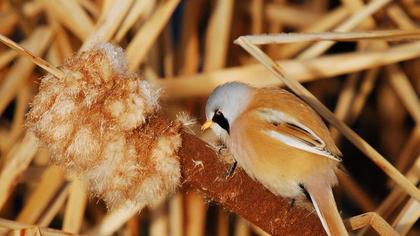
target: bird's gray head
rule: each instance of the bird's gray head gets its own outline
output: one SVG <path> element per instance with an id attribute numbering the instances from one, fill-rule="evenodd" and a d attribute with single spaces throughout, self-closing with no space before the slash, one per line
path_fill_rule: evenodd
<path id="1" fill-rule="evenodd" d="M 229 135 L 230 129 L 233 123 L 238 116 L 243 112 L 247 105 L 249 101 L 251 95 L 252 87 L 240 82 L 230 82 L 217 87 L 208 98 L 205 111 L 206 115 L 207 122 L 203 126 L 203 128 L 211 128 L 220 137 L 224 138 Z"/>

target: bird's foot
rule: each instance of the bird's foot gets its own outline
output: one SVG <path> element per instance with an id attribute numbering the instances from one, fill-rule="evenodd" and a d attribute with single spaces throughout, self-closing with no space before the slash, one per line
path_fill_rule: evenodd
<path id="1" fill-rule="evenodd" d="M 293 208 L 294 207 L 296 203 L 296 199 L 295 198 L 291 198 L 293 199 L 290 199 L 290 207 Z"/>
<path id="2" fill-rule="evenodd" d="M 235 160 L 230 166 L 226 173 L 225 178 L 226 176 L 226 180 L 227 179 L 233 175 L 237 165 L 237 161 Z"/>
<path id="3" fill-rule="evenodd" d="M 227 148 L 226 146 L 222 145 L 217 145 L 218 151 L 217 151 L 219 155 L 222 155 L 226 152 Z"/>

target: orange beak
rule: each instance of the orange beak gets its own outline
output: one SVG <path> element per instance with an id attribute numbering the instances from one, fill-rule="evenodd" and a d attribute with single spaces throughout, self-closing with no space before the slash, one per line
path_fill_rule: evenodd
<path id="1" fill-rule="evenodd" d="M 201 130 L 204 131 L 211 127 L 214 123 L 212 120 L 208 120 L 201 126 Z"/>

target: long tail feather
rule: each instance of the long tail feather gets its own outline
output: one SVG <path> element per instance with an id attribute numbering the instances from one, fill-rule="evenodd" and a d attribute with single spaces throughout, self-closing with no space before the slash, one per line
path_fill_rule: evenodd
<path id="1" fill-rule="evenodd" d="M 305 188 L 308 192 L 318 215 L 325 230 L 329 236 L 347 236 L 348 234 L 338 211 L 334 198 L 331 187 L 324 183 L 306 183 Z"/>

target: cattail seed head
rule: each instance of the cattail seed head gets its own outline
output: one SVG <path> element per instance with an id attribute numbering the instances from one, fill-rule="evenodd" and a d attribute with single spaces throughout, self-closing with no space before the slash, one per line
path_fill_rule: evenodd
<path id="1" fill-rule="evenodd" d="M 27 127 L 50 149 L 54 163 L 74 172 L 87 182 L 93 195 L 103 198 L 110 208 L 117 207 L 126 200 L 138 204 L 152 204 L 160 200 L 177 187 L 180 177 L 180 167 L 177 151 L 181 145 L 180 122 L 171 122 L 159 115 L 159 99 L 160 91 L 148 82 L 140 80 L 136 74 L 129 72 L 123 50 L 107 43 L 101 44 L 66 61 L 61 70 L 69 72 L 63 80 L 47 74 L 41 81 L 39 91 L 32 103 L 26 122 Z"/>

